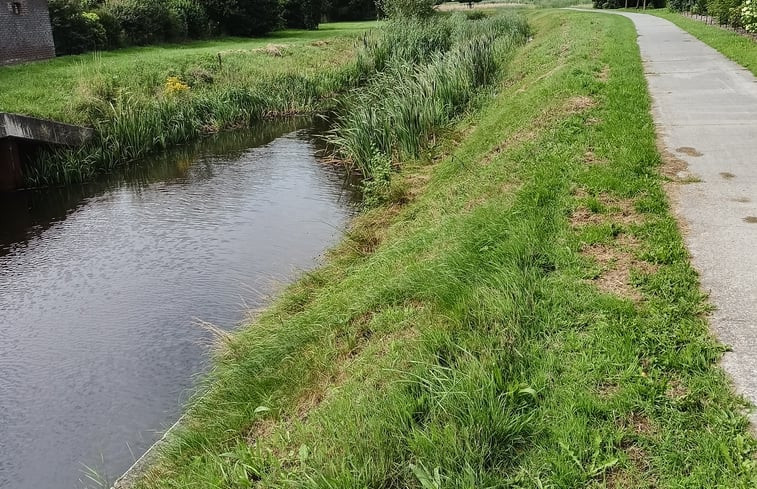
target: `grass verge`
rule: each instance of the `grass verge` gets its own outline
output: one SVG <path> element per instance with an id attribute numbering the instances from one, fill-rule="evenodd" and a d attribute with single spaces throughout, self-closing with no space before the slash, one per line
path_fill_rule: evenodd
<path id="1" fill-rule="evenodd" d="M 153 96 L 162 92 L 168 76 L 178 76 L 186 81 L 211 77 L 217 85 L 249 86 L 262 77 L 272 74 L 309 73 L 335 68 L 354 57 L 354 38 L 377 26 L 377 22 L 344 22 L 321 25 L 316 31 L 291 30 L 275 32 L 265 38 L 228 38 L 215 40 L 122 49 L 93 54 L 61 57 L 48 61 L 0 67 L 0 111 L 19 113 L 73 123 L 91 123 L 86 107 L 88 99 L 98 90 L 126 90 L 136 96 Z M 277 50 L 265 51 L 268 45 L 280 46 Z"/>
<path id="2" fill-rule="evenodd" d="M 731 60 L 743 66 L 757 76 L 757 44 L 754 39 L 715 25 L 710 25 L 705 23 L 665 9 L 647 10 L 645 13 L 657 16 L 670 21 L 687 32 L 718 51 Z"/>
<path id="3" fill-rule="evenodd" d="M 370 73 L 370 67 L 360 62 L 356 34 L 358 26 L 371 27 L 376 23 L 353 23 L 351 28 L 331 29 L 327 25 L 318 40 L 308 33 L 291 34 L 289 44 L 271 44 L 271 39 L 250 41 L 243 46 L 233 43 L 196 43 L 165 48 L 144 48 L 88 58 L 75 78 L 78 85 L 70 99 L 72 106 L 67 120 L 76 119 L 94 127 L 96 135 L 91 142 L 81 148 L 43 151 L 27 164 L 24 174 L 27 185 L 36 186 L 77 183 L 114 170 L 162 149 L 195 139 L 206 133 L 247 126 L 268 118 L 312 113 L 326 105 L 335 94 L 357 85 Z M 67 72 L 76 61 L 64 60 L 0 69 L 0 78 L 7 73 L 25 73 L 33 78 L 37 69 L 53 78 L 57 71 Z M 26 85 L 21 85 L 19 96 L 23 96 Z"/>
<path id="4" fill-rule="evenodd" d="M 644 78 L 632 23 L 618 16 L 590 16 L 567 12 L 539 11 L 531 14 L 535 37 L 511 62 L 509 75 L 490 102 L 435 148 L 441 158 L 405 164 L 401 174 L 406 191 L 402 200 L 361 216 L 327 264 L 288 288 L 272 307 L 232 337 L 219 336 L 217 356 L 204 396 L 191 407 L 185 423 L 173 433 L 158 462 L 136 483 L 139 488 L 218 487 L 443 487 L 745 488 L 756 486 L 755 441 L 747 431 L 744 402 L 733 394 L 716 362 L 724 349 L 708 335 L 705 301 L 666 200 Z"/>

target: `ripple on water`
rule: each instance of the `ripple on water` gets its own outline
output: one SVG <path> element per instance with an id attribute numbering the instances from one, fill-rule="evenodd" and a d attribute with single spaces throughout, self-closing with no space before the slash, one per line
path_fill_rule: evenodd
<path id="1" fill-rule="evenodd" d="M 243 317 L 242 304 L 260 306 L 260 292 L 270 291 L 274 280 L 291 278 L 295 270 L 310 267 L 321 252 L 332 243 L 351 212 L 352 195 L 340 171 L 323 165 L 314 158 L 315 148 L 307 134 L 282 129 L 283 137 L 256 138 L 255 132 L 222 136 L 210 146 L 191 147 L 146 165 L 142 173 L 125 176 L 95 188 L 18 194 L 0 201 L 5 211 L 0 219 L 0 433 L 0 487 L 9 489 L 77 487 L 83 463 L 116 477 L 151 441 L 157 432 L 174 421 L 196 373 L 204 369 L 207 334 L 193 323 L 196 317 L 229 328 Z"/>

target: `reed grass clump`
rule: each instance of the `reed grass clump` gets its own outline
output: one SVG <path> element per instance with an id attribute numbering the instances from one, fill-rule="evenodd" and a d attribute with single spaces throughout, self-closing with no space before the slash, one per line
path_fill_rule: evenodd
<path id="1" fill-rule="evenodd" d="M 431 136 L 465 110 L 479 90 L 494 80 L 511 50 L 524 41 L 529 31 L 524 19 L 515 15 L 502 15 L 470 20 L 463 13 L 426 19 L 393 20 L 381 31 L 365 33 L 353 60 L 323 60 L 321 68 L 300 72 L 295 60 L 283 71 L 272 64 L 270 73 L 249 68 L 265 53 L 226 53 L 223 60 L 209 57 L 181 66 L 164 78 L 135 66 L 136 73 L 120 78 L 98 71 L 102 67 L 94 62 L 79 91 L 77 108 L 95 128 L 96 138 L 86 147 L 43 154 L 26 176 L 29 183 L 36 186 L 82 182 L 168 147 L 181 144 L 206 133 L 248 126 L 265 119 L 334 110 L 337 119 L 330 138 L 336 157 L 368 179 L 387 181 L 391 173 L 385 171 L 385 161 L 395 164 L 400 159 L 419 155 Z"/>
<path id="2" fill-rule="evenodd" d="M 85 101 L 88 114 L 97 135 L 87 146 L 73 150 L 63 150 L 43 154 L 37 164 L 31 165 L 26 179 L 33 185 L 69 184 L 89 180 L 101 173 L 111 172 L 119 167 L 163 149 L 186 142 L 201 135 L 229 129 L 245 127 L 267 118 L 312 113 L 336 92 L 355 84 L 359 78 L 357 63 L 336 71 L 302 75 L 291 73 L 278 74 L 248 86 L 232 86 L 166 91 L 158 95 L 150 97 L 128 91 L 107 90 L 105 97 L 93 97 Z"/>
<path id="3" fill-rule="evenodd" d="M 525 41 L 529 28 L 523 18 L 512 15 L 503 15 L 470 20 L 463 13 L 445 17 L 438 17 L 427 20 L 409 20 L 393 21 L 377 39 L 364 40 L 363 63 L 378 72 L 366 85 L 343 100 L 330 140 L 338 157 L 371 180 L 387 174 L 374 163 L 382 162 L 386 156 L 395 161 L 419 156 L 432 136 L 465 110 L 481 88 L 494 81 L 509 52 Z"/>

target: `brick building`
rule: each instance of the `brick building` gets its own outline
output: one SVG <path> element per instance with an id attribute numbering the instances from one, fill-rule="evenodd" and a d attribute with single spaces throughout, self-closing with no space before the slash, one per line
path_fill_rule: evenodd
<path id="1" fill-rule="evenodd" d="M 55 56 L 55 51 L 49 14 L 47 0 L 0 0 L 0 65 L 51 58 Z"/>

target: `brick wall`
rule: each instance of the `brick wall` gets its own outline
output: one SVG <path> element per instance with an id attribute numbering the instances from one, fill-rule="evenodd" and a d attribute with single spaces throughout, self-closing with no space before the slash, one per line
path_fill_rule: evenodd
<path id="1" fill-rule="evenodd" d="M 47 0 L 0 0 L 0 65 L 51 58 L 55 56 L 55 51 L 47 4 Z"/>

